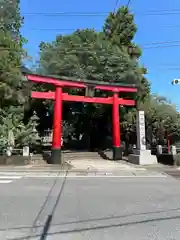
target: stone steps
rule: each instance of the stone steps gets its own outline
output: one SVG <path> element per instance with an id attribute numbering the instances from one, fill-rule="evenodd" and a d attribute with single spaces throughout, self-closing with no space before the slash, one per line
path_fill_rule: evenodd
<path id="1" fill-rule="evenodd" d="M 104 152 L 101 154 L 100 154 L 97 152 L 63 152 L 62 154 L 62 158 L 63 157 L 65 161 L 72 160 L 86 160 L 84 159 L 96 160 L 109 159 L 109 161 L 112 157 L 112 153 L 110 152 Z"/>
<path id="2" fill-rule="evenodd" d="M 62 151 L 62 157 L 63 161 L 67 161 L 80 160 L 101 160 L 105 159 L 110 160 L 112 159 L 112 152 L 110 151 L 103 152 L 103 156 L 99 154 L 97 153 L 99 152 L 78 152 Z M 46 162 L 46 160 L 44 160 L 42 155 L 40 154 L 38 154 L 31 157 L 31 161 L 36 164 L 45 164 Z M 49 155 L 52 153 L 48 152 L 47 155 Z"/>

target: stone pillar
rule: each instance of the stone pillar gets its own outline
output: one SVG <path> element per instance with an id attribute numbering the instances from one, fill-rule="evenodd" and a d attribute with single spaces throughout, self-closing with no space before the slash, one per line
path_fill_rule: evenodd
<path id="1" fill-rule="evenodd" d="M 171 151 L 172 155 L 176 155 L 177 154 L 176 147 L 177 146 L 172 145 L 171 147 Z"/>
<path id="2" fill-rule="evenodd" d="M 145 118 L 144 111 L 137 111 L 136 125 L 137 135 L 137 147 L 138 148 L 134 149 L 133 154 L 130 154 L 128 157 L 129 162 L 136 164 L 143 165 L 156 164 L 157 162 L 157 158 L 155 155 L 151 155 L 151 150 L 147 150 L 146 147 L 146 143 L 145 124 Z"/>
<path id="3" fill-rule="evenodd" d="M 161 145 L 157 145 L 157 154 L 160 155 L 162 154 L 162 146 Z"/>
<path id="4" fill-rule="evenodd" d="M 23 149 L 23 156 L 25 157 L 29 157 L 30 155 L 29 150 L 29 146 L 24 146 Z"/>
<path id="5" fill-rule="evenodd" d="M 137 149 L 140 150 L 146 150 L 146 142 L 145 127 L 145 122 L 144 111 L 137 111 L 136 123 L 137 135 Z"/>

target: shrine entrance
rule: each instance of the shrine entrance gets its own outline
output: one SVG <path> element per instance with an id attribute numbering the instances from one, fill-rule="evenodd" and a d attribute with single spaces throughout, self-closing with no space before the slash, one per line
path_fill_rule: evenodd
<path id="1" fill-rule="evenodd" d="M 76 102 L 92 103 L 101 104 L 108 104 L 112 105 L 112 131 L 113 147 L 112 145 L 113 153 L 113 160 L 122 160 L 122 152 L 120 136 L 120 124 L 119 105 L 126 106 L 136 106 L 135 100 L 129 99 L 124 99 L 119 97 L 119 93 L 133 93 L 137 92 L 135 85 L 119 84 L 112 84 L 105 82 L 96 81 L 90 80 L 84 80 L 64 78 L 57 78 L 49 76 L 45 76 L 30 74 L 26 74 L 27 79 L 30 81 L 42 84 L 49 84 L 55 86 L 55 91 L 43 92 L 36 92 L 32 91 L 31 96 L 37 99 L 49 99 L 54 100 L 54 109 L 53 132 L 52 150 L 51 159 L 51 163 L 56 164 L 62 164 L 61 155 L 61 147 L 62 129 L 62 125 L 63 101 Z M 85 96 L 71 95 L 62 91 L 65 88 L 76 88 L 85 89 Z M 100 91 L 98 90 L 111 92 L 112 96 L 108 97 L 96 97 L 96 91 Z"/>

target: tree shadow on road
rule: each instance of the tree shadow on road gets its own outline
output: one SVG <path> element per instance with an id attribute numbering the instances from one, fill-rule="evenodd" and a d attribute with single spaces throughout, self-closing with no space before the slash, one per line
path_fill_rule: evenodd
<path id="1" fill-rule="evenodd" d="M 155 218 L 146 220 L 136 221 L 129 222 L 118 224 L 103 225 L 94 227 L 80 228 L 69 230 L 65 230 L 48 233 L 47 232 L 45 237 L 57 235 L 64 234 L 81 233 L 79 232 L 93 231 L 106 229 L 118 227 L 133 226 L 133 225 L 144 224 L 153 222 L 166 221 L 176 219 L 180 219 L 180 216 L 172 216 L 174 217 L 169 217 Z M 42 235 L 38 234 L 40 235 L 36 234 L 38 235 L 33 235 L 32 237 L 28 238 L 23 237 L 11 239 L 14 240 L 18 240 L 29 239 L 37 237 L 40 237 L 41 240 Z"/>
<path id="2" fill-rule="evenodd" d="M 176 219 L 180 219 L 180 215 L 176 216 L 169 217 L 165 217 L 153 218 L 146 220 L 132 221 L 123 223 L 111 224 L 105 224 L 98 226 L 89 227 L 81 228 L 77 228 L 69 230 L 65 230 L 53 232 L 48 233 L 49 228 L 52 227 L 61 227 L 67 225 L 74 224 L 87 223 L 95 221 L 111 220 L 116 219 L 122 219 L 120 218 L 139 216 L 154 214 L 171 212 L 180 210 L 180 208 L 173 208 L 175 209 L 171 209 L 159 211 L 141 213 L 133 214 L 129 214 L 120 216 L 104 217 L 100 218 L 90 219 L 79 221 L 64 222 L 57 224 L 55 224 L 51 225 L 52 215 L 47 218 L 47 223 L 43 226 L 37 226 L 37 228 L 44 227 L 43 234 L 39 235 L 41 234 L 34 235 L 30 237 L 31 236 L 11 239 L 14 240 L 30 239 L 33 237 L 40 237 L 40 240 L 42 240 L 46 239 L 46 237 L 55 235 L 66 234 L 82 232 L 89 231 L 94 231 L 103 229 L 107 229 L 117 227 L 122 227 L 140 224 L 144 224 L 152 222 L 165 221 Z M 20 228 L 12 228 L 15 230 L 20 230 L 24 228 L 28 228 L 29 227 L 24 227 Z M 2 231 L 7 229 L 5 229 L 0 229 Z M 8 230 L 12 230 L 10 229 L 8 229 Z"/>

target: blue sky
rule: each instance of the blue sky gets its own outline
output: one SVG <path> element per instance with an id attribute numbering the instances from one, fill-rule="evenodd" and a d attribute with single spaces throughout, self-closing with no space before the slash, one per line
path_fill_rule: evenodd
<path id="1" fill-rule="evenodd" d="M 172 86 L 170 83 L 173 78 L 180 78 L 180 21 L 180 0 L 166 1 L 159 1 L 155 0 L 149 1 L 142 1 L 132 0 L 130 6 L 131 11 L 135 13 L 135 20 L 138 27 L 138 31 L 135 38 L 136 43 L 137 43 L 144 48 L 141 61 L 148 69 L 148 78 L 152 84 L 152 92 L 165 96 L 180 107 L 180 86 Z M 29 13 L 46 13 L 69 12 L 101 12 L 108 13 L 114 9 L 116 0 L 93 0 L 89 1 L 79 0 L 27 0 L 21 0 L 21 11 L 25 18 L 25 23 L 22 29 L 22 33 L 28 40 L 26 47 L 29 53 L 34 59 L 38 58 L 39 45 L 41 41 L 49 42 L 55 39 L 56 35 L 61 34 L 66 34 L 72 31 L 67 29 L 86 28 L 93 28 L 100 30 L 105 20 L 105 16 L 95 16 L 91 17 L 83 16 L 79 17 L 55 16 L 45 16 L 38 14 L 32 15 Z M 165 42 L 167 41 L 179 41 L 179 43 L 173 43 L 178 46 L 170 47 L 163 47 L 151 48 L 158 45 L 152 45 L 146 46 L 146 44 L 151 44 L 155 42 Z M 149 15 L 143 15 L 143 14 L 151 11 L 174 10 L 179 10 L 179 14 Z M 119 6 L 126 4 L 128 0 L 119 0 Z M 44 30 L 45 29 L 54 29 L 50 31 Z M 179 69 L 169 69 L 174 67 L 179 68 Z M 171 43 L 167 45 L 174 45 Z M 148 49 L 147 47 L 152 47 Z"/>

